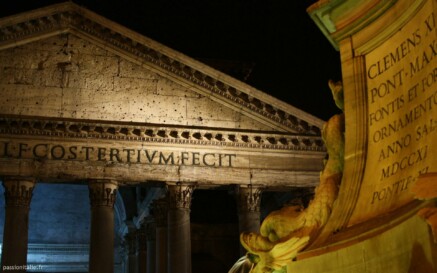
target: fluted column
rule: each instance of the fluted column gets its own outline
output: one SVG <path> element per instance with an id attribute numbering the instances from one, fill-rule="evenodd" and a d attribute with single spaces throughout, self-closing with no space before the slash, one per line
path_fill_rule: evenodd
<path id="1" fill-rule="evenodd" d="M 155 219 L 156 225 L 156 273 L 167 273 L 167 237 L 168 235 L 167 230 L 167 226 L 168 220 L 167 222 L 168 206 L 168 198 L 162 198 L 153 201 L 152 206 L 152 213 Z"/>
<path id="2" fill-rule="evenodd" d="M 239 230 L 240 234 L 243 232 L 252 232 L 259 233 L 260 227 L 260 213 L 261 191 L 262 186 L 256 186 L 251 184 L 246 186 L 240 184 L 237 194 L 237 204 L 239 223 Z M 243 247 L 240 247 L 240 254 L 244 256 L 246 252 Z"/>
<path id="3" fill-rule="evenodd" d="M 23 273 L 26 272 L 25 267 L 27 264 L 28 228 L 30 203 L 36 180 L 32 178 L 22 178 L 18 177 L 14 178 L 6 177 L 3 181 L 5 200 L 5 218 L 3 238 L 1 264 L 1 268 L 4 269 L 11 268 L 11 272 Z M 23 268 L 14 268 L 15 266 L 21 267 Z M 7 270 L 2 270 L 6 272 Z"/>
<path id="4" fill-rule="evenodd" d="M 91 234 L 90 238 L 89 271 L 91 273 L 114 273 L 114 210 L 113 210 L 117 192 L 117 185 L 116 181 L 110 180 L 89 180 L 89 192 L 91 207 Z"/>
<path id="5" fill-rule="evenodd" d="M 195 185 L 178 183 L 175 185 L 168 185 L 169 200 L 168 221 L 168 273 L 191 273 L 192 268 L 191 265 L 191 243 L 190 220 L 190 211 L 191 199 Z"/>

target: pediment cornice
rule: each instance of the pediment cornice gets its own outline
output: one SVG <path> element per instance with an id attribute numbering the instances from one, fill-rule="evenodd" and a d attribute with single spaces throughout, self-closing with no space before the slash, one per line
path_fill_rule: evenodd
<path id="1" fill-rule="evenodd" d="M 63 33 L 72 33 L 96 42 L 108 49 L 125 56 L 141 64 L 146 64 L 153 67 L 161 73 L 180 79 L 190 86 L 200 90 L 205 94 L 235 109 L 242 111 L 277 130 L 305 135 L 320 136 L 324 121 L 317 118 L 214 69 L 113 22 L 73 3 L 68 2 L 0 19 L 0 50 L 42 39 Z"/>

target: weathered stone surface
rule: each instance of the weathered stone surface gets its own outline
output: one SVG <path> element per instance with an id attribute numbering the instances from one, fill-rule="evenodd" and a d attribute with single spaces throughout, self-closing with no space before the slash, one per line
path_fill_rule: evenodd
<path id="1" fill-rule="evenodd" d="M 2 114 L 31 116 L 35 115 L 42 116 L 106 120 L 113 120 L 199 126 L 213 126 L 233 128 L 248 128 L 264 130 L 272 129 L 224 105 L 218 103 L 178 83 L 154 73 L 147 67 L 132 63 L 98 46 L 71 34 L 64 34 L 52 38 L 1 51 L 0 58 L 0 82 L 2 95 L 5 99 L 0 104 Z"/>
<path id="2" fill-rule="evenodd" d="M 4 30 L 0 37 L 0 94 L 3 98 L 0 102 L 0 158 L 2 162 L 0 174 L 35 176 L 46 181 L 75 182 L 85 179 L 109 179 L 128 184 L 144 183 L 149 181 L 198 183 L 207 186 L 258 183 L 281 187 L 312 186 L 318 183 L 318 172 L 322 169 L 325 152 L 320 135 L 322 121 L 180 53 L 69 3 L 48 11 L 63 14 L 58 16 L 44 15 L 44 11 L 31 13 L 26 17 L 0 21 L 0 29 Z M 20 28 L 10 29 L 11 25 L 21 20 L 36 20 L 45 27 L 44 32 L 27 23 L 25 32 Z"/>

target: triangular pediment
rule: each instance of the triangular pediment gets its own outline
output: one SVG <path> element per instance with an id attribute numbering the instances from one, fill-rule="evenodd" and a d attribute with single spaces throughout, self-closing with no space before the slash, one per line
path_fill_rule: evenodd
<path id="1" fill-rule="evenodd" d="M 0 19 L 0 55 L 3 74 L 0 81 L 2 92 L 5 96 L 2 115 L 38 116 L 41 112 L 39 105 L 44 104 L 44 112 L 47 117 L 60 118 L 147 123 L 182 126 L 212 127 L 310 135 L 319 135 L 323 121 L 227 75 L 79 6 L 68 2 Z M 8 99 L 6 89 L 16 94 Z M 16 96 L 17 92 L 22 92 L 22 97 Z"/>
<path id="2" fill-rule="evenodd" d="M 264 131 L 274 130 L 273 128 L 199 92 L 157 72 L 145 65 L 138 64 L 117 55 L 88 40 L 69 33 L 65 33 L 0 51 L 0 61 L 1 73 L 0 86 L 4 100 L 0 102 L 2 114 L 20 116 L 39 116 L 80 120 L 113 121 L 182 126 L 212 127 Z"/>

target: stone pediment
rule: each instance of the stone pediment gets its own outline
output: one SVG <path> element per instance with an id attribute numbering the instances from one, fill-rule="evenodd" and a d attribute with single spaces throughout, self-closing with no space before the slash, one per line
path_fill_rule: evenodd
<path id="1" fill-rule="evenodd" d="M 38 105 L 44 105 L 44 116 L 85 120 L 119 121 L 177 126 L 237 129 L 319 136 L 323 121 L 197 61 L 104 18 L 88 10 L 69 2 L 55 5 L 5 18 L 0 20 L 0 53 L 3 69 L 1 83 L 2 93 L 12 85 L 22 85 L 14 93 L 20 92 L 24 95 L 18 101 L 6 96 L 2 108 L 2 115 L 31 116 L 39 116 L 41 110 Z M 39 89 L 33 86 L 44 86 L 45 97 L 38 96 Z M 6 58 L 13 53 L 14 59 Z M 45 82 L 37 82 L 43 78 Z"/>
<path id="2" fill-rule="evenodd" d="M 321 136 L 323 121 L 225 74 L 76 5 L 68 2 L 0 19 L 0 168 L 0 175 L 34 177 L 47 182 L 81 181 L 85 179 L 114 179 L 128 185 L 152 181 L 171 183 L 184 182 L 197 183 L 203 187 L 234 184 L 247 184 L 268 185 L 272 188 L 316 186 L 326 152 Z"/>

